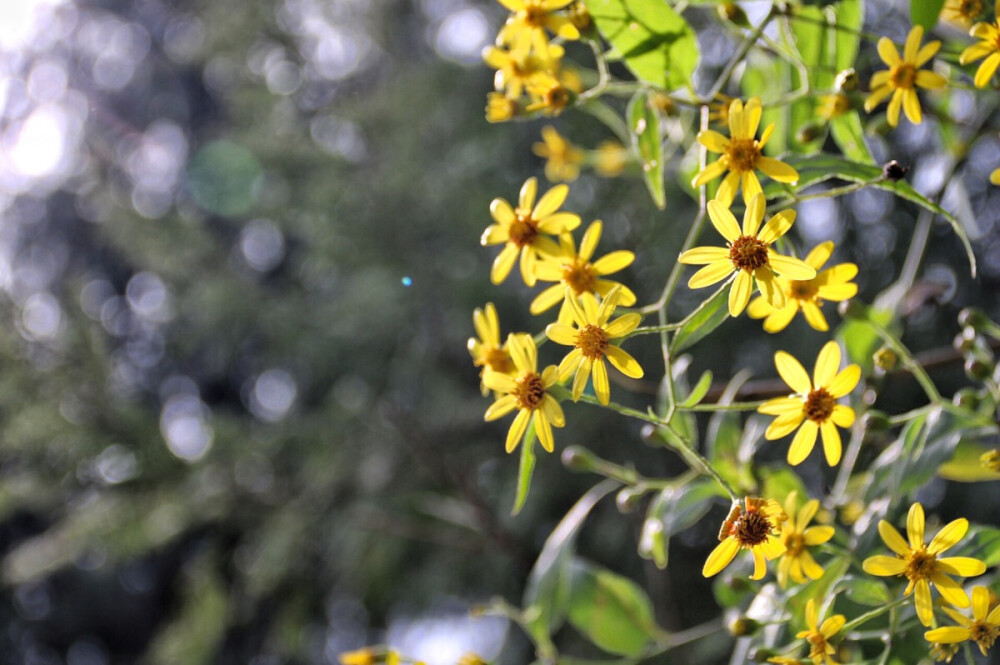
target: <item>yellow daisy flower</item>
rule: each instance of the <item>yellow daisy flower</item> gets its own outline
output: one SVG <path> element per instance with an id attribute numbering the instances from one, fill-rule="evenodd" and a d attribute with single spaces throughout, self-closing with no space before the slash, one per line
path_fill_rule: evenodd
<path id="1" fill-rule="evenodd" d="M 961 650 L 957 644 L 932 643 L 928 654 L 937 662 L 943 662 L 950 663 L 954 657 Z"/>
<path id="2" fill-rule="evenodd" d="M 617 141 L 613 140 L 606 140 L 597 146 L 594 152 L 594 169 L 599 176 L 606 177 L 616 177 L 622 173 L 629 160 L 629 152 L 627 148 Z"/>
<path id="3" fill-rule="evenodd" d="M 841 358 L 840 348 L 834 340 L 823 346 L 816 360 L 812 381 L 802 365 L 791 355 L 779 350 L 774 357 L 778 374 L 796 394 L 792 396 L 768 400 L 756 410 L 760 413 L 777 416 L 765 431 L 765 439 L 772 440 L 782 438 L 798 428 L 787 454 L 788 464 L 795 466 L 805 460 L 814 447 L 818 434 L 822 434 L 823 449 L 827 463 L 832 467 L 839 462 L 842 450 L 841 439 L 837 427 L 849 428 L 856 418 L 852 407 L 836 403 L 837 399 L 850 393 L 858 384 L 861 374 L 860 366 L 853 364 L 838 372 Z"/>
<path id="4" fill-rule="evenodd" d="M 715 124 L 722 126 L 728 126 L 729 122 L 729 113 L 730 107 L 735 98 L 720 92 L 716 94 L 713 101 L 709 103 L 709 122 Z"/>
<path id="5" fill-rule="evenodd" d="M 925 632 L 925 637 L 928 641 L 944 644 L 952 644 L 968 640 L 973 641 L 977 644 L 982 654 L 986 656 L 988 651 L 1000 635 L 1000 604 L 995 607 L 990 612 L 990 592 L 985 586 L 975 586 L 972 593 L 972 601 L 973 619 L 971 620 L 947 607 L 941 608 L 959 625 L 942 627 Z"/>
<path id="6" fill-rule="evenodd" d="M 485 310 L 476 307 L 473 314 L 473 324 L 479 338 L 468 338 L 467 347 L 474 360 L 475 366 L 482 368 L 480 375 L 482 379 L 487 371 L 493 371 L 509 375 L 514 373 L 515 367 L 506 343 L 500 344 L 500 331 L 497 310 L 491 301 L 486 305 Z M 484 382 L 481 387 L 484 396 L 489 394 Z"/>
<path id="7" fill-rule="evenodd" d="M 981 16 L 984 8 L 982 0 L 946 0 L 939 17 L 943 20 L 954 22 L 967 26 Z"/>
<path id="8" fill-rule="evenodd" d="M 491 202 L 490 213 L 495 222 L 482 233 L 481 242 L 483 246 L 505 243 L 505 247 L 496 258 L 491 269 L 491 279 L 494 284 L 502 283 L 509 274 L 520 253 L 521 273 L 526 285 L 533 286 L 536 282 L 535 267 L 538 255 L 554 255 L 559 253 L 559 247 L 554 240 L 547 238 L 541 234 L 556 235 L 576 228 L 581 222 L 579 215 L 558 211 L 568 195 L 568 186 L 558 185 L 548 190 L 535 205 L 537 179 L 533 177 L 526 180 L 520 191 L 517 209 L 513 208 L 505 199 L 497 198 Z"/>
<path id="9" fill-rule="evenodd" d="M 559 302 L 564 302 L 557 319 L 562 323 L 569 323 L 573 320 L 565 297 L 566 287 L 571 288 L 574 295 L 579 296 L 586 293 L 595 294 L 605 297 L 616 287 L 620 288 L 619 304 L 628 307 L 636 303 L 636 296 L 631 290 L 617 282 L 600 278 L 622 270 L 631 265 L 635 257 L 633 252 L 625 250 L 614 251 L 592 262 L 592 258 L 598 244 L 602 230 L 602 221 L 596 220 L 589 225 L 583 236 L 578 253 L 571 234 L 565 233 L 560 236 L 560 254 L 553 257 L 544 257 L 536 264 L 535 273 L 539 280 L 558 282 L 539 293 L 530 306 L 530 312 L 535 315 L 543 313 Z"/>
<path id="10" fill-rule="evenodd" d="M 891 95 L 886 118 L 892 127 L 898 126 L 901 107 L 912 124 L 922 123 L 921 109 L 915 86 L 927 89 L 940 89 L 946 86 L 947 81 L 943 76 L 928 70 L 919 69 L 936 54 L 941 45 L 941 41 L 933 41 L 921 47 L 924 29 L 920 26 L 914 26 L 909 33 L 905 43 L 902 59 L 895 45 L 888 37 L 882 37 L 877 44 L 879 56 L 890 69 L 877 72 L 871 78 L 871 92 L 864 103 L 865 109 L 869 113 Z"/>
<path id="11" fill-rule="evenodd" d="M 816 246 L 806 257 L 805 262 L 817 271 L 816 277 L 809 280 L 788 280 L 779 278 L 778 282 L 786 298 L 784 307 L 779 309 L 771 306 L 763 296 L 756 297 L 749 305 L 748 314 L 753 319 L 765 319 L 764 328 L 767 332 L 774 333 L 783 330 L 800 310 L 811 327 L 816 330 L 827 331 L 829 327 L 821 309 L 824 300 L 839 302 L 856 296 L 858 288 L 856 284 L 849 282 L 856 276 L 858 269 L 854 263 L 842 263 L 821 272 L 821 269 L 834 251 L 834 243 L 829 241 Z"/>
<path id="12" fill-rule="evenodd" d="M 931 581 L 944 599 L 956 607 L 969 607 L 969 600 L 962 587 L 948 575 L 966 577 L 980 575 L 986 571 L 985 563 L 976 559 L 967 557 L 939 558 L 939 554 L 958 543 L 966 534 L 969 524 L 965 518 L 956 519 L 942 528 L 928 546 L 924 541 L 924 512 L 920 503 L 914 503 L 910 508 L 907 519 L 908 543 L 891 524 L 881 519 L 877 527 L 883 540 L 896 556 L 875 555 L 863 561 L 863 570 L 869 574 L 879 576 L 906 576 L 909 582 L 903 595 L 909 595 L 915 590 L 915 604 L 917 616 L 923 625 L 930 626 L 933 620 L 933 611 L 930 588 Z"/>
<path id="13" fill-rule="evenodd" d="M 754 196 L 762 192 L 760 182 L 755 172 L 757 168 L 775 180 L 785 183 L 796 183 L 800 175 L 795 169 L 780 161 L 763 155 L 762 150 L 774 129 L 773 123 L 765 128 L 760 140 L 754 139 L 760 122 L 762 111 L 760 99 L 755 97 L 748 100 L 745 107 L 740 99 L 733 100 L 730 106 L 728 121 L 730 132 L 729 138 L 713 130 L 703 130 L 697 136 L 697 140 L 711 152 L 722 153 L 721 157 L 696 175 L 692 182 L 692 187 L 699 187 L 730 171 L 720 185 L 715 197 L 727 207 L 731 205 L 737 191 L 742 186 L 744 202 L 748 205 Z"/>
<path id="14" fill-rule="evenodd" d="M 1000 186 L 1000 168 L 999 168 L 991 172 L 989 180 L 992 184 Z"/>
<path id="15" fill-rule="evenodd" d="M 980 65 L 974 77 L 975 87 L 984 88 L 990 81 L 1000 65 L 1000 13 L 993 24 L 983 22 L 975 24 L 970 31 L 970 35 L 979 39 L 979 42 L 968 47 L 963 51 L 960 57 L 960 63 L 964 65 L 982 58 L 986 58 Z M 998 0 L 998 9 L 1000 9 L 1000 0 Z"/>
<path id="16" fill-rule="evenodd" d="M 804 583 L 807 577 L 813 580 L 819 579 L 823 575 L 823 570 L 812 557 L 807 548 L 828 542 L 834 536 L 834 528 L 830 526 L 807 526 L 819 509 L 819 501 L 815 499 L 808 501 L 796 512 L 797 492 L 792 491 L 787 497 L 784 508 L 789 519 L 781 527 L 780 538 L 786 550 L 779 563 L 777 577 L 781 587 L 786 588 L 789 577 L 796 583 Z"/>
<path id="17" fill-rule="evenodd" d="M 761 229 L 766 203 L 764 195 L 759 193 L 750 201 L 744 215 L 742 231 L 731 211 L 719 201 L 708 201 L 708 212 L 714 227 L 727 240 L 727 248 L 713 247 L 696 247 L 681 254 L 678 261 L 685 264 L 705 265 L 689 279 L 689 288 L 701 288 L 717 283 L 735 272 L 736 276 L 729 294 L 729 311 L 734 318 L 747 307 L 756 280 L 757 287 L 772 306 L 780 308 L 785 306 L 785 295 L 776 278 L 775 273 L 797 280 L 807 280 L 816 277 L 815 269 L 799 259 L 778 254 L 769 246 L 791 229 L 796 217 L 795 210 L 785 210 L 775 214 Z"/>
<path id="18" fill-rule="evenodd" d="M 484 48 L 482 55 L 484 62 L 496 71 L 494 83 L 496 90 L 505 92 L 507 96 L 513 99 L 520 97 L 528 84 L 541 75 L 548 73 L 556 76 L 560 71 L 564 48 L 558 45 L 548 45 L 544 51 L 534 51 L 530 53 L 519 53 L 492 46 Z"/>
<path id="19" fill-rule="evenodd" d="M 734 558 L 740 549 L 750 549 L 754 558 L 754 571 L 750 578 L 756 580 L 762 579 L 766 571 L 765 559 L 772 560 L 782 555 L 785 549 L 778 534 L 781 523 L 787 518 L 776 500 L 756 497 L 746 497 L 743 505 L 734 503 L 719 532 L 719 543 L 708 557 L 702 571 L 704 577 L 712 577 L 725 568 Z"/>
<path id="20" fill-rule="evenodd" d="M 644 373 L 637 361 L 629 354 L 611 342 L 632 332 L 642 320 L 638 313 L 629 313 L 608 322 L 617 306 L 622 289 L 616 286 L 599 305 L 592 294 L 584 293 L 578 300 L 571 288 L 566 287 L 565 302 L 569 303 L 575 327 L 561 323 L 554 323 L 547 326 L 545 332 L 547 337 L 558 344 L 574 347 L 559 365 L 559 378 L 562 382 L 575 372 L 572 388 L 572 399 L 578 401 L 592 374 L 595 393 L 601 403 L 607 405 L 610 399 L 610 387 L 605 359 L 625 375 L 634 379 L 641 378 Z"/>
<path id="21" fill-rule="evenodd" d="M 805 615 L 809 629 L 798 633 L 796 637 L 805 639 L 809 645 L 810 650 L 809 657 L 815 665 L 840 665 L 831 657 L 836 653 L 836 649 L 828 641 L 841 630 L 846 623 L 846 618 L 842 615 L 836 615 L 826 618 L 820 626 L 818 619 L 818 613 L 814 599 L 810 598 L 807 602 Z"/>
<path id="22" fill-rule="evenodd" d="M 538 156 L 547 160 L 545 166 L 545 174 L 547 179 L 552 182 L 566 181 L 571 182 L 579 177 L 580 167 L 584 163 L 585 155 L 583 150 L 575 146 L 563 136 L 552 126 L 544 126 L 541 131 L 543 142 L 536 142 L 533 146 L 533 152 Z"/>
<path id="23" fill-rule="evenodd" d="M 539 112 L 547 116 L 555 116 L 560 114 L 573 100 L 575 92 L 573 88 L 579 88 L 574 83 L 570 83 L 562 76 L 561 80 L 549 74 L 543 74 L 532 80 L 528 87 L 528 91 L 533 100 L 525 107 L 527 112 Z"/>
<path id="24" fill-rule="evenodd" d="M 563 427 L 565 423 L 563 411 L 558 401 L 546 391 L 558 381 L 558 369 L 553 365 L 546 367 L 540 375 L 537 371 L 537 349 L 533 338 L 526 334 L 510 334 L 507 342 L 517 373 L 514 377 L 487 370 L 483 380 L 488 388 L 500 394 L 497 399 L 487 410 L 484 417 L 486 421 L 492 421 L 502 417 L 515 410 L 519 411 L 510 427 L 506 440 L 506 452 L 511 452 L 515 449 L 526 431 L 530 419 L 533 423 L 535 431 L 542 446 L 548 453 L 554 450 L 552 427 Z"/>
<path id="25" fill-rule="evenodd" d="M 524 53 L 533 49 L 538 52 L 544 52 L 548 44 L 546 29 L 564 39 L 575 40 L 580 39 L 580 32 L 569 17 L 554 12 L 571 4 L 575 0 L 497 0 L 505 7 L 513 13 L 497 35 L 497 43 L 511 46 L 513 50 Z"/>

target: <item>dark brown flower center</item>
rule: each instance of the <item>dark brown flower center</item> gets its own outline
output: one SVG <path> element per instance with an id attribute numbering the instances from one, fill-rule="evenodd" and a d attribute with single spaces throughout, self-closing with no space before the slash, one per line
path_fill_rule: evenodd
<path id="1" fill-rule="evenodd" d="M 570 264 L 564 264 L 562 270 L 562 279 L 565 284 L 571 287 L 577 295 L 587 292 L 593 293 L 596 285 L 597 277 L 590 263 L 585 263 L 577 260 Z"/>
<path id="2" fill-rule="evenodd" d="M 742 547 L 752 547 L 763 543 L 769 536 L 773 526 L 768 518 L 756 511 L 746 511 L 734 523 L 730 533 L 735 537 Z"/>
<path id="3" fill-rule="evenodd" d="M 937 567 L 935 555 L 928 552 L 922 547 L 910 555 L 907 567 L 904 573 L 909 580 L 914 581 L 925 579 L 929 579 L 936 570 Z"/>
<path id="4" fill-rule="evenodd" d="M 727 154 L 729 158 L 731 171 L 746 172 L 753 171 L 756 167 L 757 161 L 760 156 L 761 152 L 756 140 L 751 139 L 731 139 Z"/>
<path id="5" fill-rule="evenodd" d="M 526 214 L 518 212 L 515 220 L 511 225 L 509 232 L 510 240 L 519 247 L 524 247 L 530 245 L 539 233 L 536 222 L 531 218 L 530 213 Z"/>
<path id="6" fill-rule="evenodd" d="M 521 11 L 521 15 L 525 23 L 533 27 L 542 27 L 544 23 L 547 13 L 546 9 L 536 2 L 529 0 Z"/>
<path id="7" fill-rule="evenodd" d="M 969 627 L 970 637 L 969 639 L 977 643 L 984 655 L 991 648 L 993 644 L 1000 635 L 1000 628 L 986 622 L 976 621 Z"/>
<path id="8" fill-rule="evenodd" d="M 554 85 L 545 92 L 544 97 L 545 105 L 554 111 L 558 112 L 564 109 L 570 103 L 570 93 L 568 89 L 561 85 Z"/>
<path id="9" fill-rule="evenodd" d="M 578 333 L 576 346 L 580 349 L 584 357 L 594 360 L 599 359 L 604 357 L 609 346 L 607 333 L 600 327 L 592 325 L 587 325 Z"/>
<path id="10" fill-rule="evenodd" d="M 819 424 L 826 422 L 832 414 L 836 404 L 835 398 L 824 388 L 821 387 L 810 392 L 807 397 L 804 407 L 805 416 L 809 419 Z"/>
<path id="11" fill-rule="evenodd" d="M 754 236 L 742 235 L 733 242 L 730 248 L 729 257 L 734 266 L 738 269 L 753 272 L 758 268 L 768 266 L 768 248 L 766 244 Z"/>
<path id="12" fill-rule="evenodd" d="M 811 279 L 806 281 L 791 281 L 790 286 L 790 294 L 793 299 L 804 301 L 812 301 L 816 296 L 818 292 L 818 288 Z"/>
<path id="13" fill-rule="evenodd" d="M 512 360 L 509 354 L 501 349 L 496 347 L 492 347 L 485 353 L 485 364 L 492 370 L 506 374 L 510 373 L 513 369 L 513 365 Z"/>
<path id="14" fill-rule="evenodd" d="M 895 88 L 912 89 L 915 83 L 917 74 L 916 68 L 911 64 L 907 62 L 903 62 L 893 68 L 891 72 L 890 78 Z"/>
<path id="15" fill-rule="evenodd" d="M 515 388 L 512 393 L 517 400 L 518 408 L 528 410 L 534 410 L 539 407 L 545 395 L 545 389 L 541 376 L 535 373 L 531 372 L 520 375 L 515 381 Z"/>
<path id="16" fill-rule="evenodd" d="M 981 0 L 963 0 L 960 5 L 959 12 L 965 17 L 970 20 L 979 17 L 983 11 L 983 5 Z"/>

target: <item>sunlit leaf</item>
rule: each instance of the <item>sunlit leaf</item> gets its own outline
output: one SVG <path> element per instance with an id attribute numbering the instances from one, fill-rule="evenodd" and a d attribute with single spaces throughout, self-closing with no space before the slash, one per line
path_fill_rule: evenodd
<path id="1" fill-rule="evenodd" d="M 712 371 L 706 370 L 701 376 L 695 386 L 685 400 L 681 404 L 681 406 L 688 407 L 698 404 L 704 397 L 710 388 L 713 376 Z"/>
<path id="2" fill-rule="evenodd" d="M 533 419 L 526 431 L 520 448 L 521 452 L 520 458 L 515 501 L 512 511 L 512 515 L 518 515 L 525 505 L 530 488 L 531 480 L 536 462 L 536 457 L 533 449 L 536 436 Z"/>
<path id="3" fill-rule="evenodd" d="M 641 90 L 630 100 L 626 115 L 627 115 L 633 143 L 639 155 L 645 182 L 654 202 L 662 210 L 666 204 L 664 183 L 662 149 L 658 116 L 648 103 L 648 95 Z"/>
<path id="4" fill-rule="evenodd" d="M 720 291 L 713 295 L 703 308 L 680 328 L 674 332 L 670 347 L 671 353 L 677 353 L 695 344 L 713 331 L 729 317 L 728 302 L 728 289 L 720 289 Z"/>
<path id="5" fill-rule="evenodd" d="M 847 597 L 854 602 L 862 605 L 875 606 L 889 602 L 891 598 L 886 584 L 881 580 L 869 577 L 858 577 L 849 575 L 844 577 L 834 586 L 837 591 L 844 591 Z"/>

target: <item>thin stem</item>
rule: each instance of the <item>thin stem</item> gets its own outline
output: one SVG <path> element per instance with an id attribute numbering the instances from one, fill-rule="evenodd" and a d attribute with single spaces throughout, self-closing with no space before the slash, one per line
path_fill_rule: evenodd
<path id="1" fill-rule="evenodd" d="M 718 95 L 726 85 L 737 67 L 745 61 L 747 54 L 763 33 L 769 23 L 776 17 L 776 9 L 772 8 L 763 20 L 745 39 L 740 48 L 729 61 L 710 91 L 708 95 L 701 99 L 701 103 L 706 105 Z"/>
<path id="2" fill-rule="evenodd" d="M 593 87 L 579 95 L 576 100 L 581 103 L 599 97 L 611 82 L 610 71 L 599 44 L 596 40 L 587 40 L 595 59 L 598 76 L 598 81 Z"/>
<path id="3" fill-rule="evenodd" d="M 866 321 L 882 339 L 890 349 L 896 353 L 924 390 L 930 401 L 937 404 L 944 402 L 929 376 L 921 365 L 915 359 L 909 350 L 892 333 L 869 316 Z"/>
<path id="4" fill-rule="evenodd" d="M 898 607 L 907 601 L 908 597 L 904 596 L 867 612 L 846 623 L 840 631 L 845 633 L 877 617 L 894 608 Z"/>
<path id="5" fill-rule="evenodd" d="M 889 422 L 891 426 L 894 426 L 902 424 L 919 417 L 930 413 L 938 407 L 934 404 L 929 404 L 904 413 L 889 417 Z"/>
<path id="6" fill-rule="evenodd" d="M 677 411 L 696 412 L 738 411 L 754 411 L 765 403 L 765 401 L 758 401 L 754 402 L 734 402 L 727 404 L 700 404 L 688 407 L 678 407 Z"/>
<path id="7" fill-rule="evenodd" d="M 832 198 L 848 194 L 878 183 L 885 179 L 882 177 L 859 183 L 854 183 L 809 194 L 800 195 L 794 192 L 789 193 L 787 197 L 768 206 L 768 210 L 771 211 L 789 206 L 799 202 L 804 201 L 827 198 Z"/>

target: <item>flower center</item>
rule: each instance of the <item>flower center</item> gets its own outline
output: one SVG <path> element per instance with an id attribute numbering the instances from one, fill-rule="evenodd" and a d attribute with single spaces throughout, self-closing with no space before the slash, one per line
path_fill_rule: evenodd
<path id="1" fill-rule="evenodd" d="M 596 284 L 597 278 L 590 263 L 585 263 L 577 260 L 570 264 L 564 264 L 562 270 L 562 279 L 564 283 L 572 288 L 577 295 L 587 292 L 594 292 Z"/>
<path id="2" fill-rule="evenodd" d="M 766 244 L 754 236 L 742 235 L 735 240 L 730 247 L 729 257 L 735 268 L 751 272 L 768 265 L 768 248 Z"/>
<path id="3" fill-rule="evenodd" d="M 917 581 L 923 579 L 929 579 L 936 569 L 936 555 L 927 552 L 922 546 L 920 550 L 915 551 L 910 555 L 906 570 L 904 572 L 905 576 L 911 581 Z"/>
<path id="4" fill-rule="evenodd" d="M 792 533 L 787 535 L 785 540 L 786 554 L 789 558 L 794 558 L 800 555 L 805 548 L 804 537 L 800 534 L 796 533 Z"/>
<path id="5" fill-rule="evenodd" d="M 1000 635 L 1000 628 L 988 623 L 976 621 L 969 628 L 970 636 L 970 640 L 975 641 L 984 654 L 991 648 L 993 644 Z"/>
<path id="6" fill-rule="evenodd" d="M 731 532 L 742 547 L 752 547 L 763 543 L 768 537 L 773 527 L 768 518 L 756 511 L 747 511 L 742 514 L 732 526 Z"/>
<path id="7" fill-rule="evenodd" d="M 485 364 L 492 370 L 506 374 L 511 372 L 513 368 L 512 359 L 508 353 L 497 347 L 493 347 L 488 350 L 485 355 Z"/>
<path id="8" fill-rule="evenodd" d="M 746 172 L 753 171 L 756 167 L 757 160 L 760 156 L 760 149 L 754 139 L 732 139 L 727 152 L 731 170 L 739 172 Z"/>
<path id="9" fill-rule="evenodd" d="M 807 397 L 804 407 L 805 416 L 809 419 L 819 424 L 826 422 L 833 412 L 836 402 L 834 397 L 824 388 L 819 388 L 810 392 Z"/>
<path id="10" fill-rule="evenodd" d="M 600 327 L 588 324 L 586 327 L 582 328 L 578 334 L 576 345 L 585 357 L 594 360 L 599 359 L 604 357 L 609 346 L 607 333 Z"/>
<path id="11" fill-rule="evenodd" d="M 526 214 L 518 212 L 515 221 L 510 225 L 509 236 L 511 241 L 519 247 L 524 247 L 530 245 L 538 234 L 536 222 L 531 218 L 530 213 Z"/>
<path id="12" fill-rule="evenodd" d="M 533 372 L 529 372 L 521 375 L 515 381 L 515 388 L 512 393 L 517 400 L 518 408 L 526 410 L 534 410 L 539 407 L 545 395 L 545 389 L 541 376 Z"/>
<path id="13" fill-rule="evenodd" d="M 812 280 L 798 281 L 793 280 L 790 284 L 789 295 L 794 299 L 802 301 L 810 301 L 814 300 L 818 292 L 818 287 L 814 284 Z"/>
<path id="14" fill-rule="evenodd" d="M 903 62 L 892 69 L 890 77 L 894 88 L 913 89 L 917 74 L 916 69 L 911 63 Z"/>
<path id="15" fill-rule="evenodd" d="M 963 15 L 970 20 L 976 18 L 983 12 L 983 5 L 981 0 L 962 0 L 959 11 Z"/>
<path id="16" fill-rule="evenodd" d="M 570 93 L 563 85 L 554 85 L 545 91 L 544 98 L 545 106 L 557 112 L 562 110 L 570 103 Z"/>

